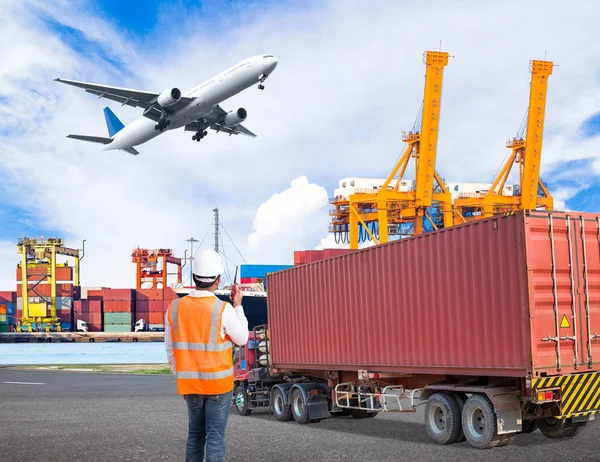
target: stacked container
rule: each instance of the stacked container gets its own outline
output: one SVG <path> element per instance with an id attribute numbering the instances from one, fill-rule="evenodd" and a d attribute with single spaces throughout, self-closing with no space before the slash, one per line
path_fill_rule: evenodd
<path id="1" fill-rule="evenodd" d="M 297 266 L 318 261 L 325 259 L 347 254 L 356 251 L 351 249 L 325 249 L 321 250 L 314 250 L 294 251 L 294 266 Z"/>
<path id="2" fill-rule="evenodd" d="M 102 313 L 102 300 L 74 300 L 73 319 L 73 330 L 77 330 L 77 324 L 78 320 L 84 321 L 86 323 L 89 332 L 102 332 L 102 322 L 103 318 Z"/>
<path id="3" fill-rule="evenodd" d="M 134 308 L 134 297 L 135 291 L 130 289 L 104 289 L 102 293 L 104 317 L 104 332 L 132 332 Z"/>
<path id="4" fill-rule="evenodd" d="M 0 333 L 5 332 L 10 332 L 15 324 L 15 306 L 16 292 L 0 292 Z"/>
<path id="5" fill-rule="evenodd" d="M 164 323 L 165 313 L 172 300 L 177 299 L 177 294 L 169 287 L 164 289 L 138 289 L 136 292 L 136 303 L 135 318 L 137 322 L 143 319 L 146 326 L 151 330 L 157 328 L 164 328 Z"/>

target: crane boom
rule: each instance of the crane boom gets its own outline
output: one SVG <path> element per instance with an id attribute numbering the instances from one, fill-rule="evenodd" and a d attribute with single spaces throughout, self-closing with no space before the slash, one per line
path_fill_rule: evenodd
<path id="1" fill-rule="evenodd" d="M 432 206 L 437 147 L 442 86 L 443 68 L 448 65 L 449 54 L 444 52 L 427 51 L 425 60 L 426 71 L 421 130 L 419 148 L 419 164 L 416 177 L 415 206 L 425 208 Z"/>
<path id="2" fill-rule="evenodd" d="M 540 166 L 541 162 L 542 144 L 547 92 L 548 76 L 552 74 L 553 67 L 553 63 L 547 61 L 533 60 L 531 66 L 530 104 L 529 105 L 525 151 L 521 192 L 521 198 L 520 209 L 535 210 L 537 205 Z"/>

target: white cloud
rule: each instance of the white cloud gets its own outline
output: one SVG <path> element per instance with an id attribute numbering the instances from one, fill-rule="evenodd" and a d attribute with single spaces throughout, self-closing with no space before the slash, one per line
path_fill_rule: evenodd
<path id="1" fill-rule="evenodd" d="M 328 225 L 328 213 L 326 207 L 328 203 L 327 191 L 321 186 L 310 183 L 305 176 L 293 179 L 289 188 L 272 196 L 259 207 L 253 223 L 253 233 L 248 236 L 248 250 L 250 258 L 256 262 L 267 261 L 271 263 L 293 263 L 293 251 L 312 245 L 312 238 Z"/>
<path id="2" fill-rule="evenodd" d="M 599 6 L 593 1 L 578 2 L 577 9 L 565 9 L 562 2 L 461 2 L 459 6 L 441 0 L 427 3 L 346 1 L 313 2 L 303 7 L 266 4 L 236 10 L 219 19 L 191 14 L 184 22 L 164 20 L 152 43 L 126 35 L 106 21 L 66 2 L 21 2 L 9 0 L 0 20 L 0 48 L 11 53 L 0 65 L 0 109 L 7 131 L 1 131 L 0 171 L 12 203 L 35 214 L 44 226 L 60 230 L 70 246 L 86 239 L 87 254 L 82 266 L 83 284 L 122 286 L 134 284 L 134 268 L 128 255 L 134 246 L 171 247 L 181 256 L 191 235 L 200 239 L 212 221 L 212 209 L 217 205 L 228 231 L 246 258 L 264 262 L 290 261 L 292 250 L 318 246 L 329 225 L 326 188 L 345 176 L 386 176 L 402 149 L 401 131 L 411 129 L 422 99 L 424 69 L 422 52 L 440 47 L 454 55 L 445 71 L 437 170 L 447 181 L 490 181 L 505 156 L 505 140 L 517 131 L 529 97 L 528 61 L 545 54 L 560 65 L 550 77 L 542 174 L 570 159 L 600 160 L 600 139 L 580 140 L 580 124 L 597 110 L 600 99 L 600 42 L 596 41 Z M 64 139 L 67 133 L 106 136 L 102 107 L 108 104 L 77 89 L 54 83 L 55 76 L 159 91 L 172 86 L 188 89 L 241 59 L 264 52 L 275 54 L 281 62 L 262 92 L 252 88 L 222 104 L 225 108 L 246 107 L 249 115 L 246 125 L 260 136 L 252 139 L 211 134 L 200 143 L 190 141 L 191 133 L 168 133 L 139 147 L 141 155 L 135 158 L 121 152 L 101 152 L 97 146 Z M 79 54 L 35 16 L 36 9 L 76 29 L 111 57 L 110 63 L 96 54 Z M 139 116 L 139 110 L 108 103 L 125 123 Z M 0 287 L 13 287 L 13 265 L 3 280 Z M 313 183 L 287 187 L 304 176 Z M 572 191 L 553 191 L 563 202 Z M 113 63 L 123 63 L 123 73 Z"/>

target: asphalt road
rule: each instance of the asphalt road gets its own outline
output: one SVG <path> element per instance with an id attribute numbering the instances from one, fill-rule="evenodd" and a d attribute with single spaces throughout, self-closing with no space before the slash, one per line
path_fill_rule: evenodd
<path id="1" fill-rule="evenodd" d="M 5 461 L 184 461 L 187 424 L 186 405 L 176 394 L 174 379 L 170 376 L 20 371 L 0 369 L 0 460 Z M 264 411 L 256 411 L 250 416 L 242 417 L 232 408 L 227 434 L 227 461 L 312 461 L 482 461 L 587 461 L 600 460 L 600 425 L 593 421 L 574 439 L 548 440 L 539 431 L 528 435 L 519 435 L 511 446 L 483 451 L 470 448 L 467 443 L 443 446 L 432 443 L 427 437 L 422 421 L 422 413 L 380 415 L 374 419 L 330 418 L 319 423 L 300 426 L 294 422 L 281 423 Z"/>

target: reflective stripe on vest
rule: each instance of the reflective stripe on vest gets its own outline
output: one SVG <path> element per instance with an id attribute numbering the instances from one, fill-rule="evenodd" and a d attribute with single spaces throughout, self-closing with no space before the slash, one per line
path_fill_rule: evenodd
<path id="1" fill-rule="evenodd" d="M 224 371 L 214 372 L 176 372 L 176 378 L 181 379 L 194 379 L 211 380 L 215 380 L 225 378 L 230 376 L 234 374 L 234 370 L 233 367 Z"/>

